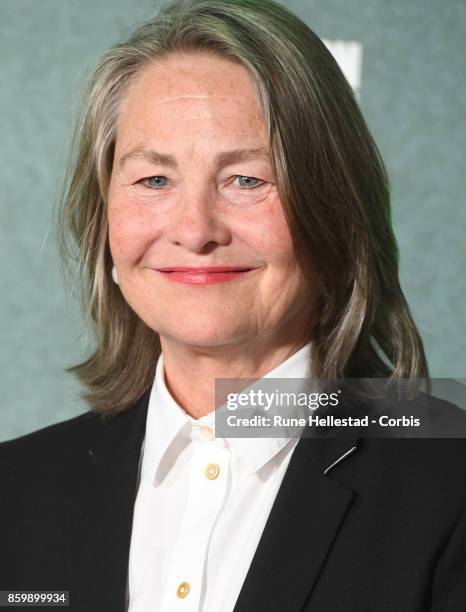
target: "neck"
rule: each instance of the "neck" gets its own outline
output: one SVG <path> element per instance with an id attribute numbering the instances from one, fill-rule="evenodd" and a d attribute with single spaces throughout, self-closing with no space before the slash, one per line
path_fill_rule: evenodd
<path id="1" fill-rule="evenodd" d="M 234 345 L 211 348 L 187 346 L 161 338 L 164 366 L 165 382 L 170 393 L 177 403 L 191 416 L 197 419 L 215 410 L 215 378 L 261 378 L 277 367 L 306 344 L 307 340 L 280 342 L 276 339 L 272 342 L 251 342 L 247 345 Z"/>

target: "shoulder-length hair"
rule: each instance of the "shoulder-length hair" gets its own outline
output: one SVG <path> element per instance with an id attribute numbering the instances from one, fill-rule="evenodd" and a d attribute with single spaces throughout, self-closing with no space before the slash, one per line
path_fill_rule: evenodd
<path id="1" fill-rule="evenodd" d="M 389 184 L 385 167 L 350 87 L 337 64 L 321 40 L 294 14 L 272 0 L 177 0 L 159 10 L 155 17 L 139 26 L 129 38 L 106 51 L 89 79 L 76 125 L 69 164 L 58 213 L 58 240 L 66 274 L 77 268 L 82 307 L 95 337 L 95 350 L 87 360 L 66 370 L 74 373 L 87 389 L 82 396 L 97 411 L 117 413 L 131 406 L 152 384 L 156 363 L 161 350 L 159 336 L 134 313 L 111 278 L 112 263 L 108 240 L 107 193 L 112 169 L 118 112 L 127 88 L 137 74 L 150 63 L 175 52 L 214 53 L 246 67 L 251 75 L 268 129 L 271 157 L 276 183 L 299 262 L 305 274 L 312 274 L 319 295 L 312 328 L 308 333 L 313 345 L 312 374 L 320 379 L 333 380 L 344 377 L 425 378 L 429 375 L 422 343 L 399 283 L 397 246 L 391 224 Z"/>

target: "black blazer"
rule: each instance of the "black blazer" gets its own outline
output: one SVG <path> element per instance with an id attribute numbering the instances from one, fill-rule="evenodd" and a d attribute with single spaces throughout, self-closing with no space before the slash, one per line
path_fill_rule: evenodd
<path id="1" fill-rule="evenodd" d="M 464 612 L 466 608 L 466 441 L 461 439 L 390 439 L 334 438 L 302 438 L 296 446 L 233 612 Z M 130 410 L 105 420 L 93 411 L 0 445 L 0 590 L 70 590 L 70 610 L 82 612 L 123 612 L 134 502 L 137 491 L 137 473 L 148 402 L 148 392 Z"/>

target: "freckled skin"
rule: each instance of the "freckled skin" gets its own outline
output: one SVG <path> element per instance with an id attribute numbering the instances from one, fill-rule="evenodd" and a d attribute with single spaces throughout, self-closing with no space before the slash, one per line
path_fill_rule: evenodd
<path id="1" fill-rule="evenodd" d="M 213 409 L 212 382 L 216 376 L 262 376 L 294 352 L 309 324 L 309 312 L 314 296 L 313 288 L 307 285 L 295 259 L 291 239 L 275 184 L 270 162 L 263 159 L 242 161 L 218 168 L 214 162 L 216 153 L 238 149 L 268 147 L 266 127 L 249 74 L 244 67 L 217 56 L 178 54 L 144 68 L 130 86 L 122 103 L 118 123 L 114 166 L 110 183 L 108 213 L 110 248 L 119 277 L 120 288 L 127 302 L 145 323 L 160 334 L 167 382 L 174 396 L 189 413 L 198 416 Z M 193 286 L 169 281 L 153 269 L 165 266 L 206 266 L 210 265 L 239 265 L 260 268 L 248 277 L 211 285 Z M 129 151 L 139 146 L 174 156 L 178 166 L 174 168 L 140 159 L 129 161 L 121 168 L 118 161 Z M 238 176 L 254 177 L 257 188 L 248 190 L 238 182 Z M 165 177 L 159 189 L 145 179 L 149 177 Z"/>

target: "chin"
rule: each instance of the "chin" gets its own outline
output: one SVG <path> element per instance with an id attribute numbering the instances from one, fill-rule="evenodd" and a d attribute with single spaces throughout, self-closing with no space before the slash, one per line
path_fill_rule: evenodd
<path id="1" fill-rule="evenodd" d="M 189 317 L 181 322 L 174 322 L 173 325 L 166 325 L 153 326 L 161 336 L 173 342 L 199 348 L 219 347 L 231 344 L 234 344 L 246 336 L 244 330 L 240 330 L 237 326 L 226 326 L 224 320 L 219 319 L 215 321 L 210 320 L 204 324 L 204 322 L 198 320 L 190 324 Z"/>

